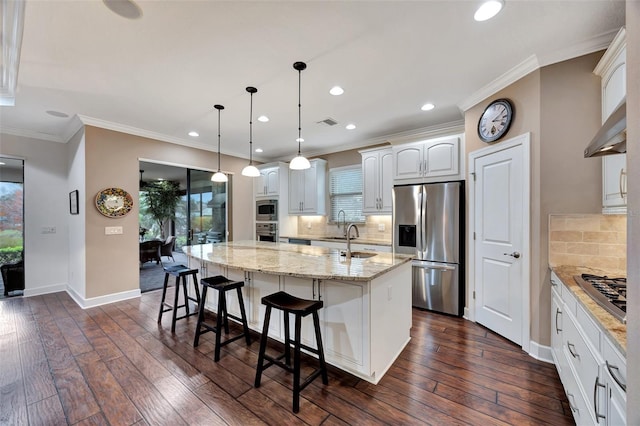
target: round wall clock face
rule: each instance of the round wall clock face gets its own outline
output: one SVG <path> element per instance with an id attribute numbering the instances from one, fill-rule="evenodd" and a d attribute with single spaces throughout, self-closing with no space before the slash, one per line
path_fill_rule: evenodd
<path id="1" fill-rule="evenodd" d="M 485 142 L 492 142 L 498 140 L 507 133 L 511 124 L 513 119 L 514 111 L 510 101 L 506 99 L 498 99 L 489 104 L 482 114 L 478 123 L 478 134 L 481 140 Z"/>

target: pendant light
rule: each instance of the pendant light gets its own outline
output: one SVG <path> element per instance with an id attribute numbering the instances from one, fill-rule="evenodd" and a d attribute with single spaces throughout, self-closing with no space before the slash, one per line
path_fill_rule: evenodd
<path id="1" fill-rule="evenodd" d="M 301 136 L 301 101 L 300 103 L 301 95 L 301 71 L 306 69 L 307 65 L 303 62 L 295 62 L 292 67 L 297 70 L 299 74 L 299 83 L 298 87 L 299 91 L 298 108 L 298 155 L 291 160 L 289 167 L 294 170 L 302 170 L 311 168 L 310 161 L 301 155 L 300 147 L 303 140 Z"/>
<path id="2" fill-rule="evenodd" d="M 250 95 L 250 122 L 249 120 L 250 127 L 249 140 L 250 148 L 250 160 L 249 165 L 243 168 L 242 173 L 243 176 L 256 177 L 260 176 L 260 171 L 253 165 L 252 156 L 253 149 L 252 146 L 252 102 L 253 94 L 258 92 L 256 88 L 251 86 L 246 88 L 246 90 Z"/>
<path id="3" fill-rule="evenodd" d="M 211 178 L 211 181 L 218 182 L 227 182 L 228 180 L 227 176 L 221 172 L 220 165 L 220 158 L 221 154 L 220 149 L 220 113 L 224 108 L 224 106 L 217 104 L 213 107 L 218 110 L 218 168 L 216 174 L 215 172 Z"/>

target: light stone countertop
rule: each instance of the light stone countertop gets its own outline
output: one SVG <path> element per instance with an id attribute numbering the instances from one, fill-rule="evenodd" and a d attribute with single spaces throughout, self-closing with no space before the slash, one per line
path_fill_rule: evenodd
<path id="1" fill-rule="evenodd" d="M 573 277 L 584 273 L 599 275 L 607 275 L 607 273 L 600 270 L 586 267 L 566 266 L 557 266 L 551 268 L 562 281 L 565 286 L 575 295 L 577 300 L 600 326 L 611 339 L 621 353 L 626 356 L 627 337 L 626 334 L 626 325 L 610 314 L 596 303 L 575 281 Z"/>
<path id="2" fill-rule="evenodd" d="M 190 257 L 235 269 L 278 275 L 284 275 L 305 278 L 327 279 L 358 281 L 370 281 L 401 265 L 411 261 L 412 257 L 407 255 L 377 252 L 375 256 L 367 258 L 353 258 L 348 261 L 341 255 L 339 250 L 322 247 L 280 243 L 252 241 L 235 241 L 225 243 L 196 245 L 182 247 L 185 254 Z"/>
<path id="3" fill-rule="evenodd" d="M 281 238 L 293 238 L 310 240 L 315 241 L 326 241 L 331 242 L 342 243 L 346 244 L 346 238 L 335 238 L 331 236 L 327 236 L 311 235 L 299 234 L 301 235 L 280 235 Z M 369 239 L 357 237 L 351 239 L 351 244 L 377 245 L 390 247 L 392 245 L 390 241 L 378 239 Z"/>

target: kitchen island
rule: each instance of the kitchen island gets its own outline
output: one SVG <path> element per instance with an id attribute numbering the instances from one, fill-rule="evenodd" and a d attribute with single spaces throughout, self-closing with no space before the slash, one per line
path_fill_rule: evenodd
<path id="1" fill-rule="evenodd" d="M 261 333 L 265 310 L 260 298 L 282 290 L 300 298 L 322 300 L 325 305 L 320 312 L 322 337 L 327 362 L 372 383 L 377 383 L 391 365 L 410 339 L 411 317 L 411 256 L 388 253 L 372 253 L 371 257 L 346 259 L 338 250 L 322 247 L 252 241 L 220 243 L 189 246 L 182 248 L 189 259 L 189 267 L 200 269 L 200 277 L 223 275 L 232 280 L 244 281 L 243 294 L 249 327 Z M 270 337 L 283 342 L 284 334 L 281 312 L 273 310 L 269 333 Z M 315 347 L 312 320 L 303 321 L 302 339 L 304 344 Z M 211 297 L 207 301 L 206 308 L 214 312 L 217 305 L 216 292 L 210 292 Z M 229 313 L 239 314 L 237 298 L 227 300 Z"/>

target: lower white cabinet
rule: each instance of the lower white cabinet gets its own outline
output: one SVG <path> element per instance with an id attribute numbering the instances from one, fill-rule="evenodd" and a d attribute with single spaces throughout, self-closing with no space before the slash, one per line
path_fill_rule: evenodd
<path id="1" fill-rule="evenodd" d="M 573 294 L 553 272 L 552 274 L 551 348 L 556 367 L 564 387 L 575 422 L 579 425 L 595 424 L 616 426 L 625 425 L 626 395 L 626 360 L 615 347 L 606 334 L 592 319 Z"/>

